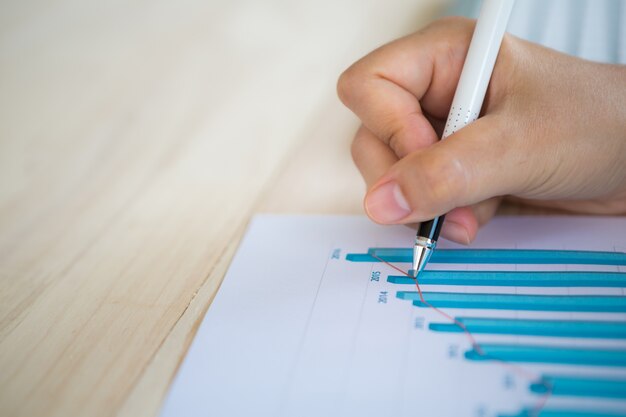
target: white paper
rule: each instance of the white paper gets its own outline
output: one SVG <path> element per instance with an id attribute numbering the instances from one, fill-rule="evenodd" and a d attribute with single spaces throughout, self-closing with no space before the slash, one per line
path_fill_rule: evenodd
<path id="1" fill-rule="evenodd" d="M 263 216 L 255 217 L 173 383 L 162 410 L 162 416 L 404 416 L 447 417 L 516 416 L 536 405 L 542 396 L 529 392 L 529 381 L 496 361 L 470 361 L 463 355 L 472 348 L 466 334 L 430 331 L 430 323 L 450 323 L 433 309 L 414 306 L 411 301 L 396 298 L 398 291 L 415 291 L 415 285 L 387 283 L 387 276 L 400 274 L 381 262 L 352 262 L 345 259 L 347 253 L 366 253 L 370 247 L 411 247 L 415 234 L 410 228 L 377 226 L 361 216 Z M 519 217 L 495 219 L 482 230 L 471 248 L 575 250 L 626 252 L 626 218 Z M 424 292 L 531 294 L 570 296 L 587 294 L 626 297 L 624 287 L 542 287 L 421 285 Z M 585 338 L 481 334 L 473 334 L 480 345 L 493 343 L 607 349 L 626 351 L 626 338 Z M 579 312 L 441 308 L 451 316 L 608 321 L 626 322 L 625 312 Z M 539 363 L 514 363 L 531 373 L 601 378 L 626 379 L 626 366 L 600 366 Z M 579 395 L 573 396 L 551 395 L 543 411 L 578 409 L 626 414 L 626 399 Z M 606 265 L 521 265 L 430 264 L 428 270 L 612 271 L 626 273 L 626 266 Z M 441 239 L 438 249 L 466 248 Z M 407 271 L 411 264 L 402 263 L 397 265 Z"/>

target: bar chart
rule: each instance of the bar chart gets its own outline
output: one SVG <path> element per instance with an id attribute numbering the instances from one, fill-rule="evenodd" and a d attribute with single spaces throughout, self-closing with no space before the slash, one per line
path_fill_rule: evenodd
<path id="1" fill-rule="evenodd" d="M 546 386 L 550 386 L 552 396 L 574 396 L 591 397 L 614 398 L 623 398 L 626 391 L 626 379 L 606 378 L 608 379 L 594 378 L 580 378 L 565 376 L 546 375 L 544 378 L 545 383 L 533 383 L 528 388 L 533 392 L 541 394 L 546 393 Z"/>
<path id="2" fill-rule="evenodd" d="M 324 417 L 626 417 L 626 218 L 560 217 L 497 217 L 482 227 L 469 247 L 442 240 L 417 284 L 409 272 L 415 231 L 407 227 L 379 226 L 360 216 L 266 216 L 256 217 L 241 244 L 216 297 L 200 325 L 166 401 L 162 417 L 195 416 Z"/>
<path id="3" fill-rule="evenodd" d="M 577 321 L 517 319 L 484 318 L 470 317 L 456 317 L 456 320 L 462 323 L 472 333 L 520 335 L 562 337 L 626 339 L 626 322 L 612 321 Z M 430 323 L 429 330 L 440 332 L 461 332 L 462 330 L 459 326 L 453 323 Z"/>
<path id="4" fill-rule="evenodd" d="M 396 288 L 394 292 L 395 298 L 421 310 L 443 309 L 453 316 L 453 320 L 439 319 L 431 320 L 426 327 L 431 333 L 453 335 L 469 332 L 479 343 L 462 352 L 462 359 L 472 363 L 502 363 L 533 367 L 541 376 L 536 380 L 527 382 L 527 393 L 538 398 L 549 397 L 562 401 L 556 405 L 548 404 L 537 409 L 531 402 L 514 413 L 499 413 L 498 417 L 604 417 L 626 416 L 626 411 L 613 405 L 626 403 L 626 271 L 626 253 L 597 251 L 514 249 L 441 249 L 434 252 L 431 262 L 436 268 L 422 272 L 418 278 L 423 289 L 415 289 L 416 283 L 408 270 L 406 275 L 390 273 L 386 276 L 386 282 Z M 373 247 L 364 253 L 349 253 L 344 257 L 349 262 L 411 264 L 412 248 Z M 595 405 L 591 408 L 567 406 L 569 401 L 607 401 L 608 407 Z M 468 269 L 445 269 L 447 264 L 477 265 Z M 566 317 L 558 320 L 540 316 L 556 313 Z M 585 314 L 585 319 L 570 318 L 572 314 Z M 521 314 L 533 314 L 541 317 L 516 317 Z M 555 367 L 567 371 L 561 374 L 552 372 Z M 573 288 L 580 288 L 573 294 L 568 292 Z M 526 266 L 526 270 L 518 270 L 517 266 Z M 518 294 L 520 288 L 529 289 Z M 607 289 L 610 293 L 602 293 L 601 289 Z M 483 343 L 481 337 L 490 338 Z"/>
<path id="5" fill-rule="evenodd" d="M 577 250 L 509 249 L 439 249 L 433 253 L 430 262 L 434 263 L 481 264 L 536 264 L 541 265 L 545 264 L 596 265 L 626 265 L 626 253 L 620 252 L 586 251 Z M 382 260 L 393 263 L 412 263 L 412 248 L 370 248 L 367 253 L 361 254 L 353 253 L 347 254 L 346 260 L 354 262 L 378 262 Z"/>
<path id="6" fill-rule="evenodd" d="M 595 349 L 569 348 L 549 346 L 510 345 L 500 344 L 480 344 L 480 352 L 476 349 L 468 350 L 465 354 L 465 359 L 478 361 L 495 359 L 507 362 L 526 362 L 556 364 L 586 365 L 599 366 L 611 366 L 622 367 L 626 366 L 626 349 Z"/>
<path id="7" fill-rule="evenodd" d="M 431 271 L 425 270 L 420 275 L 420 284 L 480 286 L 515 286 L 572 287 L 626 287 L 626 273 L 616 272 L 576 271 L 537 271 L 533 272 L 517 271 L 459 271 L 437 270 Z M 414 284 L 413 278 L 400 275 L 391 275 L 387 278 L 388 282 L 396 284 Z"/>
<path id="8" fill-rule="evenodd" d="M 567 296 L 533 295 L 493 294 L 469 293 L 436 292 L 424 292 L 423 297 L 432 306 L 444 308 L 487 309 L 550 311 L 581 312 L 626 312 L 626 297 L 618 296 Z M 416 307 L 429 307 L 421 301 L 417 291 L 397 291 L 397 297 L 404 300 L 411 300 Z"/>
<path id="9" fill-rule="evenodd" d="M 580 411 L 575 409 L 562 409 L 544 408 L 539 415 L 541 417 L 619 417 L 623 415 L 614 413 Z M 514 415 L 506 414 L 499 415 L 499 417 L 537 417 L 537 413 L 530 409 L 525 409 Z"/>

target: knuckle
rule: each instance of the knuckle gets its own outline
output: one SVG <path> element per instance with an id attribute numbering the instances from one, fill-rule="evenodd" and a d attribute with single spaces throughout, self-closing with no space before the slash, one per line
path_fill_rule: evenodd
<path id="1" fill-rule="evenodd" d="M 475 24 L 475 20 L 466 17 L 458 16 L 447 16 L 439 19 L 431 23 L 418 33 L 432 32 L 437 33 L 444 31 L 449 34 L 452 29 L 453 32 L 456 31 L 463 33 L 472 31 Z"/>
<path id="2" fill-rule="evenodd" d="M 359 80 L 361 77 L 360 72 L 356 66 L 356 64 L 353 64 L 341 74 L 338 80 L 337 85 L 337 94 L 341 101 L 348 107 L 353 100 L 355 90 L 359 84 Z"/>
<path id="3" fill-rule="evenodd" d="M 435 23 L 442 26 L 446 27 L 455 26 L 468 26 L 468 27 L 473 25 L 473 20 L 466 17 L 460 16 L 446 16 L 436 21 Z"/>
<path id="4" fill-rule="evenodd" d="M 400 129 L 392 127 L 394 126 L 390 124 L 387 137 L 382 140 L 393 150 L 395 154 L 399 156 L 403 156 L 403 148 L 401 139 L 400 134 Z"/>
<path id="5" fill-rule="evenodd" d="M 352 158 L 354 162 L 357 166 L 360 166 L 360 162 L 362 161 L 363 157 L 364 140 L 362 135 L 360 135 L 357 133 L 354 138 L 351 144 L 350 150 Z"/>

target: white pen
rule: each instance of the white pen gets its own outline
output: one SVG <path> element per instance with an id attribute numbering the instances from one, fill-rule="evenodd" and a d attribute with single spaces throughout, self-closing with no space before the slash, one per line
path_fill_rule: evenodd
<path id="1" fill-rule="evenodd" d="M 476 120 L 479 115 L 512 8 L 515 0 L 483 0 L 479 15 L 469 47 L 442 137 L 444 139 L 460 129 Z M 417 277 L 418 273 L 423 270 L 429 260 L 436 245 L 445 216 L 443 215 L 420 224 L 415 240 L 413 254 L 413 276 Z"/>

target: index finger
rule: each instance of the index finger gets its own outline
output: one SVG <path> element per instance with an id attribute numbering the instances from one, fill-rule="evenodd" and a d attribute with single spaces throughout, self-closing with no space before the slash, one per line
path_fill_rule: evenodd
<path id="1" fill-rule="evenodd" d="M 473 21 L 462 18 L 448 18 L 439 21 L 421 31 L 382 46 L 355 63 L 342 74 L 338 83 L 338 94 L 344 104 L 356 113 L 366 127 L 391 148 L 401 158 L 414 151 L 436 142 L 439 138 L 425 115 L 442 119 L 446 117 L 462 67 L 474 26 Z"/>

